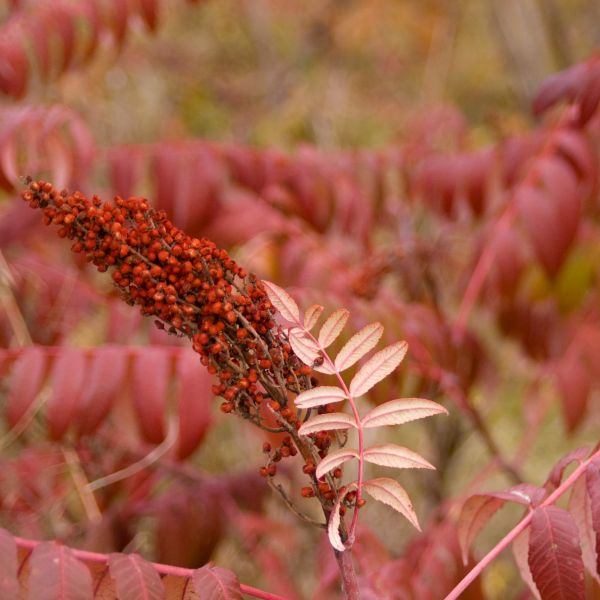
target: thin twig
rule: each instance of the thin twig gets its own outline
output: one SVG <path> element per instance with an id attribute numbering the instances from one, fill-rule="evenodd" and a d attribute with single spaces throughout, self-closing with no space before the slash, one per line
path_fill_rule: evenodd
<path id="1" fill-rule="evenodd" d="M 78 454 L 71 448 L 62 447 L 61 450 L 64 457 L 82 505 L 89 521 L 93 523 L 97 522 L 102 519 L 102 514 L 96 500 L 93 492 L 90 488 L 89 483 L 82 467 Z"/>
<path id="2" fill-rule="evenodd" d="M 274 482 L 273 477 L 268 477 L 267 480 L 271 488 L 272 488 L 278 492 L 286 505 L 294 514 L 306 522 L 314 526 L 321 528 L 326 528 L 326 524 L 318 521 L 301 512 L 293 503 L 287 494 L 282 485 Z"/>
<path id="3" fill-rule="evenodd" d="M 120 470 L 91 482 L 87 486 L 90 492 L 113 484 L 130 477 L 147 468 L 162 458 L 172 447 L 178 438 L 179 430 L 178 422 L 174 418 L 170 424 L 167 435 L 161 444 L 155 448 L 140 460 Z"/>

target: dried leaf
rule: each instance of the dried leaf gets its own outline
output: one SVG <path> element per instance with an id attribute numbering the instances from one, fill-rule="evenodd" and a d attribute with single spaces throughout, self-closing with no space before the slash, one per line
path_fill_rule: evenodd
<path id="1" fill-rule="evenodd" d="M 416 398 L 406 398 L 388 401 L 374 408 L 365 415 L 362 419 L 362 425 L 366 428 L 370 428 L 388 425 L 397 425 L 443 413 L 448 414 L 447 410 L 437 403 L 429 400 Z"/>
<path id="2" fill-rule="evenodd" d="M 380 323 L 376 322 L 368 325 L 352 336 L 342 348 L 336 357 L 335 362 L 335 366 L 340 372 L 352 366 L 376 346 L 382 336 L 384 329 Z"/>
<path id="3" fill-rule="evenodd" d="M 371 463 L 379 465 L 399 468 L 420 469 L 418 468 L 431 469 L 435 469 L 435 467 L 417 453 L 409 449 L 390 443 L 366 448 L 363 454 L 364 460 Z"/>
<path id="4" fill-rule="evenodd" d="M 348 321 L 350 314 L 348 310 L 342 308 L 337 310 L 329 316 L 323 325 L 319 333 L 318 340 L 322 348 L 326 348 L 334 342 L 340 334 Z"/>
<path id="5" fill-rule="evenodd" d="M 584 570 L 578 533 L 573 517 L 564 509 L 553 506 L 540 506 L 535 509 L 532 517 L 528 560 L 533 579 L 543 600 L 560 600 L 564 599 L 585 600 L 584 577 Z"/>
<path id="6" fill-rule="evenodd" d="M 404 357 L 408 348 L 408 344 L 404 341 L 393 344 L 376 353 L 361 367 L 352 380 L 350 386 L 350 392 L 352 396 L 356 397 L 364 394 L 393 371 L 400 363 Z"/>
<path id="7" fill-rule="evenodd" d="M 118 598 L 132 600 L 165 600 L 165 591 L 159 575 L 150 563 L 137 554 L 127 554 L 111 553 L 108 560 L 110 574 L 115 582 Z"/>
<path id="8" fill-rule="evenodd" d="M 303 323 L 306 330 L 309 331 L 315 326 L 323 311 L 324 307 L 318 304 L 314 304 L 306 310 Z"/>
<path id="9" fill-rule="evenodd" d="M 390 506 L 395 510 L 401 513 L 416 529 L 420 531 L 420 527 L 418 521 L 417 516 L 413 509 L 412 504 L 405 490 L 399 483 L 392 479 L 388 478 L 376 478 L 363 483 L 363 491 L 367 493 L 377 500 Z"/>
<path id="10" fill-rule="evenodd" d="M 215 566 L 211 563 L 208 564 L 199 569 L 195 570 L 192 576 L 193 585 L 201 600 L 243 600 L 239 582 L 237 576 L 230 570 Z"/>
<path id="11" fill-rule="evenodd" d="M 344 413 L 326 413 L 328 414 L 318 415 L 310 419 L 301 426 L 297 432 L 301 435 L 309 435 L 309 434 L 321 431 L 342 429 L 346 429 L 357 426 L 353 417 Z"/>
<path id="12" fill-rule="evenodd" d="M 342 448 L 330 453 L 317 465 L 316 474 L 317 479 L 321 478 L 326 473 L 336 468 L 340 465 L 349 460 L 359 458 L 358 451 L 351 449 Z"/>
<path id="13" fill-rule="evenodd" d="M 320 386 L 301 392 L 295 399 L 295 403 L 297 407 L 303 409 L 326 405 L 332 403 L 339 402 L 347 399 L 347 395 L 341 388 L 333 386 Z"/>
<path id="14" fill-rule="evenodd" d="M 92 580 L 90 572 L 86 566 L 76 558 L 70 548 L 51 542 L 43 542 L 33 549 L 30 560 L 29 591 L 29 597 L 38 600 L 93 600 Z"/>
<path id="15" fill-rule="evenodd" d="M 286 320 L 293 323 L 299 323 L 299 310 L 297 304 L 289 294 L 282 288 L 271 282 L 263 280 L 262 282 L 264 286 L 270 301 L 273 305 Z"/>

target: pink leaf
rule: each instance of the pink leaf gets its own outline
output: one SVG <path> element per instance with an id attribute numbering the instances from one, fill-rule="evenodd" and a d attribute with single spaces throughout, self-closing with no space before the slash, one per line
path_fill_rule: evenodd
<path id="1" fill-rule="evenodd" d="M 179 422 L 179 436 L 177 450 L 177 456 L 181 459 L 190 455 L 202 442 L 211 424 L 211 405 L 213 398 L 211 390 L 212 379 L 208 373 L 200 364 L 195 354 L 191 352 L 185 352 L 179 356 L 177 364 L 177 406 Z"/>
<path id="2" fill-rule="evenodd" d="M 326 413 L 328 414 L 318 415 L 310 419 L 301 426 L 297 432 L 301 435 L 309 435 L 309 434 L 321 431 L 342 429 L 346 429 L 357 426 L 353 417 L 344 413 Z"/>
<path id="3" fill-rule="evenodd" d="M 133 403 L 142 436 L 148 443 L 158 444 L 165 438 L 165 413 L 168 385 L 171 365 L 169 356 L 163 347 L 148 347 L 140 350 L 135 357 L 133 365 L 132 379 Z"/>
<path id="4" fill-rule="evenodd" d="M 15 541 L 11 534 L 0 527 L 0 598 L 19 598 L 19 582 L 17 578 L 17 549 Z"/>
<path id="5" fill-rule="evenodd" d="M 408 347 L 407 343 L 403 341 L 393 344 L 376 353 L 361 367 L 352 380 L 350 386 L 350 394 L 355 397 L 360 396 L 366 393 L 375 385 L 396 369 L 406 354 Z"/>
<path id="6" fill-rule="evenodd" d="M 243 600 L 239 582 L 237 576 L 230 570 L 214 566 L 212 563 L 209 563 L 193 572 L 192 579 L 194 587 L 199 597 L 203 600 Z"/>
<path id="7" fill-rule="evenodd" d="M 137 554 L 127 554 L 111 553 L 109 557 L 108 564 L 111 577 L 115 581 L 118 597 L 123 600 L 165 600 L 165 590 L 159 575 L 150 563 Z"/>
<path id="8" fill-rule="evenodd" d="M 326 348 L 334 342 L 340 334 L 348 321 L 350 314 L 348 310 L 342 308 L 337 310 L 329 316 L 323 325 L 319 333 L 318 340 L 322 348 Z"/>
<path id="9" fill-rule="evenodd" d="M 334 374 L 334 370 L 327 361 L 320 365 L 314 364 L 314 361 L 322 356 L 321 351 L 317 343 L 312 339 L 310 335 L 300 328 L 292 328 L 289 332 L 289 341 L 295 354 L 307 365 L 312 367 L 316 371 L 328 374 Z"/>
<path id="10" fill-rule="evenodd" d="M 340 372 L 352 366 L 365 355 L 376 346 L 382 336 L 384 329 L 380 323 L 376 322 L 368 325 L 352 336 L 342 348 L 336 357 L 335 362 L 335 366 Z"/>
<path id="11" fill-rule="evenodd" d="M 324 309 L 324 307 L 318 304 L 314 304 L 306 310 L 304 317 L 304 328 L 309 332 L 316 324 Z"/>
<path id="12" fill-rule="evenodd" d="M 374 408 L 365 415 L 362 419 L 362 425 L 366 428 L 370 428 L 388 425 L 397 425 L 443 413 L 448 414 L 447 410 L 437 403 L 429 400 L 416 398 L 406 398 L 388 401 Z"/>
<path id="13" fill-rule="evenodd" d="M 340 552 L 344 552 L 346 549 L 342 541 L 339 530 L 341 519 L 340 512 L 341 504 L 346 494 L 341 494 L 337 500 L 330 515 L 327 529 L 328 537 L 333 548 Z"/>
<path id="14" fill-rule="evenodd" d="M 115 346 L 105 346 L 94 349 L 91 366 L 87 377 L 86 384 L 83 389 L 77 417 L 80 434 L 88 434 L 92 432 L 102 423 L 121 390 L 127 369 L 128 353 L 126 348 Z"/>
<path id="15" fill-rule="evenodd" d="M 45 377 L 46 367 L 46 355 L 41 348 L 33 346 L 24 349 L 12 368 L 10 389 L 6 403 L 7 417 L 10 426 L 14 427 L 27 412 L 37 397 Z"/>
<path id="16" fill-rule="evenodd" d="M 52 542 L 43 542 L 33 549 L 30 560 L 29 591 L 29 597 L 38 600 L 93 600 L 92 578 L 89 569 L 73 555 L 72 549 Z"/>
<path id="17" fill-rule="evenodd" d="M 49 432 L 52 439 L 58 440 L 63 437 L 76 414 L 86 373 L 86 361 L 83 352 L 79 349 L 66 347 L 61 349 L 52 369 L 51 379 L 52 393 L 48 401 L 46 412 Z"/>
<path id="18" fill-rule="evenodd" d="M 394 480 L 389 478 L 376 478 L 363 483 L 363 491 L 367 493 L 377 500 L 390 506 L 395 510 L 401 513 L 416 529 L 420 531 L 420 527 L 410 499 L 402 486 Z"/>
<path id="19" fill-rule="evenodd" d="M 568 508 L 573 517 L 578 529 L 580 537 L 583 561 L 586 568 L 591 575 L 600 583 L 600 576 L 597 569 L 598 557 L 596 549 L 596 536 L 593 528 L 590 497 L 587 492 L 587 487 L 586 476 L 579 477 L 572 487 Z"/>
<path id="20" fill-rule="evenodd" d="M 529 567 L 528 558 L 530 535 L 530 528 L 528 527 L 519 534 L 512 544 L 513 555 L 522 579 L 528 586 L 535 599 L 540 600 L 540 595 L 535 584 Z"/>
<path id="21" fill-rule="evenodd" d="M 365 450 L 363 456 L 365 461 L 383 466 L 399 468 L 420 469 L 418 468 L 431 469 L 435 469 L 435 467 L 417 453 L 404 447 L 390 443 L 371 447 Z"/>
<path id="22" fill-rule="evenodd" d="M 600 576 L 600 461 L 596 459 L 586 468 L 586 481 L 587 491 L 590 501 L 591 518 L 596 541 L 595 547 L 597 558 L 596 571 Z"/>
<path id="23" fill-rule="evenodd" d="M 318 465 L 316 471 L 316 475 L 317 479 L 321 478 L 326 473 L 336 468 L 340 465 L 349 460 L 359 458 L 357 451 L 350 449 L 342 448 L 327 455 Z"/>
<path id="24" fill-rule="evenodd" d="M 326 405 L 332 403 L 339 402 L 347 399 L 346 393 L 340 388 L 333 386 L 320 386 L 301 392 L 295 399 L 295 403 L 297 407 L 303 409 Z"/>
<path id="25" fill-rule="evenodd" d="M 566 510 L 553 506 L 540 506 L 534 511 L 531 523 L 531 527 L 529 551 L 529 564 L 533 578 L 543 600 L 585 600 L 583 564 L 577 528 L 573 518 Z"/>
<path id="26" fill-rule="evenodd" d="M 299 310 L 296 303 L 286 290 L 272 283 L 264 280 L 262 281 L 270 301 L 273 305 L 286 320 L 295 323 L 299 323 Z"/>

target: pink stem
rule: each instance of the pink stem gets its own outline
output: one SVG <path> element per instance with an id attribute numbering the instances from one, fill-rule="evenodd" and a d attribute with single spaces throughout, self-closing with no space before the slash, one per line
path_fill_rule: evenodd
<path id="1" fill-rule="evenodd" d="M 342 552 L 334 550 L 335 555 L 341 575 L 344 595 L 346 600 L 360 600 L 360 591 L 352 559 L 352 554 L 350 550 Z"/>
<path id="2" fill-rule="evenodd" d="M 191 578 L 195 569 L 191 569 L 151 562 L 150 563 L 159 574 Z M 242 593 L 262 600 L 287 600 L 285 597 L 258 589 L 248 585 L 240 584 L 240 589 Z M 76 549 L 71 549 L 72 553 L 79 559 L 85 561 L 104 563 L 108 562 L 108 555 Z M 14 536 L 17 545 L 22 548 L 33 549 L 41 543 L 40 541 L 26 539 Z"/>
<path id="3" fill-rule="evenodd" d="M 464 591 L 497 556 L 525 529 L 528 527 L 532 519 L 534 511 L 530 511 L 495 547 L 490 550 L 444 599 L 445 600 L 457 600 Z M 547 506 L 552 504 L 566 492 L 577 480 L 585 471 L 590 463 L 595 459 L 600 457 L 600 450 L 597 450 L 594 454 L 585 461 L 549 496 L 539 506 Z"/>

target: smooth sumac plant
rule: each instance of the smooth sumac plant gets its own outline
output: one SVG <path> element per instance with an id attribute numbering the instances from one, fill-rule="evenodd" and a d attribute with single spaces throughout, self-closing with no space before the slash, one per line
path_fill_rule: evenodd
<path id="1" fill-rule="evenodd" d="M 397 40 L 396 14 L 409 21 L 411 9 L 388 2 L 318 3 L 302 11 L 284 2 L 167 2 L 163 0 L 11 0 L 0 12 L 0 598 L 236 599 L 491 600 L 532 597 L 548 600 L 596 598 L 600 592 L 600 467 L 597 406 L 600 377 L 600 87 L 598 54 L 549 77 L 531 101 L 531 118 L 478 122 L 497 90 L 477 90 L 477 130 L 467 125 L 474 115 L 446 105 L 413 109 L 394 88 L 420 62 L 407 54 L 398 77 L 391 76 L 403 48 L 428 47 L 423 101 L 441 66 L 439 42 L 478 25 L 452 21 L 462 10 L 418 5 L 418 26 L 392 50 L 386 30 Z M 371 114 L 395 143 L 372 149 Z M 370 148 L 345 145 L 356 133 Z M 547 21 L 555 43 L 561 19 Z M 381 95 L 384 110 L 373 110 L 373 98 Z"/>
<path id="2" fill-rule="evenodd" d="M 356 364 L 375 347 L 384 332 L 381 323 L 369 324 L 350 338 L 334 358 L 326 350 L 340 335 L 349 318 L 349 311 L 339 308 L 324 321 L 317 336 L 311 333 L 324 309 L 319 305 L 310 306 L 301 320 L 298 305 L 285 290 L 270 282 L 262 282 L 232 261 L 225 252 L 206 239 L 191 238 L 170 223 L 163 212 L 154 211 L 145 199 L 135 197 L 104 202 L 95 195 L 91 201 L 78 192 L 57 191 L 49 182 L 29 180 L 28 188 L 21 196 L 33 208 L 42 209 L 46 225 L 56 225 L 58 236 L 72 240 L 72 251 L 83 254 L 101 272 L 109 271 L 127 304 L 138 305 L 142 314 L 156 318 L 156 325 L 171 334 L 190 338 L 203 366 L 222 383 L 212 386 L 224 413 L 234 413 L 269 432 L 287 433 L 279 448 L 263 447 L 269 460 L 260 473 L 271 480 L 277 473 L 277 462 L 300 453 L 305 463 L 303 469 L 311 484 L 301 490 L 304 497 L 317 497 L 322 507 L 329 538 L 338 558 L 346 595 L 356 599 L 360 595 L 352 563 L 345 554 L 355 541 L 359 510 L 365 503 L 365 494 L 392 507 L 419 529 L 418 520 L 406 491 L 396 480 L 385 477 L 364 480 L 364 462 L 396 468 L 435 468 L 414 451 L 391 443 L 365 447 L 364 429 L 401 424 L 448 411 L 437 403 L 419 398 L 389 400 L 361 416 L 356 401 L 397 368 L 407 352 L 407 342 L 397 342 L 369 356 L 347 385 L 341 373 Z M 357 479 L 341 485 L 342 464 L 354 458 L 357 462 Z M 311 372 L 335 376 L 338 386 L 318 386 Z M 57 433 L 58 418 L 49 413 L 52 433 L 58 438 L 71 424 L 63 419 Z M 346 433 L 340 449 L 330 453 L 333 431 Z M 346 448 L 348 429 L 357 431 L 357 450 Z M 352 414 L 335 411 L 336 405 L 347 400 Z M 292 326 L 286 329 L 274 320 L 277 313 Z M 147 435 L 151 426 L 140 411 L 140 418 Z M 343 518 L 348 509 L 353 512 L 349 527 Z M 280 486 L 276 486 L 288 505 L 294 506 Z M 269 412 L 275 419 L 274 427 L 265 421 Z M 291 408 L 290 397 L 295 395 L 295 409 Z M 154 441 L 160 441 L 165 434 L 158 432 Z"/>

